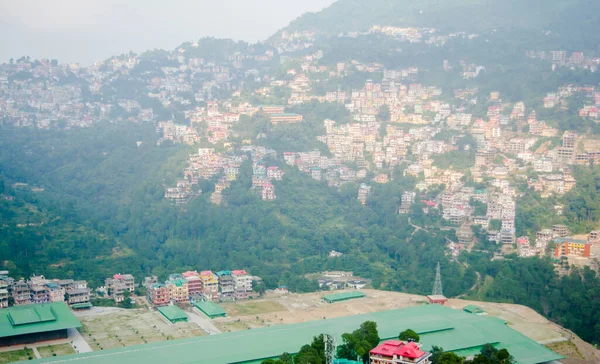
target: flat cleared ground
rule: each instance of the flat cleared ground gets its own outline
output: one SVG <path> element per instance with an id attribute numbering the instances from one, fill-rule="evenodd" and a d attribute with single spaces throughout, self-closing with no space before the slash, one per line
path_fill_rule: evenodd
<path id="1" fill-rule="evenodd" d="M 57 354 L 55 356 L 67 355 L 71 354 L 75 354 L 75 350 L 73 348 L 70 344 L 57 344 L 59 345 L 39 346 L 38 345 L 37 349 L 39 353 L 42 358 L 48 358 L 53 356 L 53 354 Z"/>
<path id="2" fill-rule="evenodd" d="M 240 316 L 261 314 L 274 312 L 281 311 L 286 311 L 286 308 L 277 302 L 273 301 L 263 300 L 257 301 L 242 301 L 238 303 L 223 303 L 219 305 L 223 307 L 229 316 Z"/>
<path id="3" fill-rule="evenodd" d="M 0 352 L 0 363 L 8 363 L 28 360 L 30 356 L 35 359 L 34 352 L 30 349 L 19 350 L 4 352 Z"/>
<path id="4" fill-rule="evenodd" d="M 199 336 L 207 334 L 194 322 L 183 322 L 171 324 L 157 311 L 145 309 L 134 309 L 132 310 L 109 310 L 92 314 L 81 315 L 79 318 L 84 327 L 78 329 L 94 351 L 105 349 L 115 348 L 153 342 L 178 339 Z"/>

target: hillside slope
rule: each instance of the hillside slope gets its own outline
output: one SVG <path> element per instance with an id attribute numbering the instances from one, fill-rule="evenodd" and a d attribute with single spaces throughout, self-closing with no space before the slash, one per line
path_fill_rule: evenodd
<path id="1" fill-rule="evenodd" d="M 374 0 L 369 2 L 358 0 L 340 0 L 318 13 L 307 13 L 290 24 L 285 30 L 291 31 L 302 30 L 311 30 L 331 35 L 343 32 L 366 31 L 373 25 L 381 25 L 435 28 L 443 32 L 467 31 L 477 33 L 494 30 L 536 31 L 534 32 L 550 31 L 553 36 L 565 41 L 569 39 L 577 39 L 595 48 L 598 42 L 597 30 L 600 23 L 600 3 L 589 0 L 546 1 L 542 0 L 413 0 Z"/>

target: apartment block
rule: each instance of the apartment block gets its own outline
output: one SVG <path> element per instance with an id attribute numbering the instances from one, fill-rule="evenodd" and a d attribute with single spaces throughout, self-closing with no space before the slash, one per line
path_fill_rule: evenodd
<path id="1" fill-rule="evenodd" d="M 162 284 L 156 283 L 148 287 L 147 293 L 147 297 L 148 301 L 157 306 L 168 305 L 170 302 L 170 295 L 169 288 Z"/>
<path id="2" fill-rule="evenodd" d="M 236 300 L 248 299 L 249 294 L 252 290 L 252 276 L 248 275 L 248 273 L 244 270 L 234 270 L 230 273 L 232 273 L 234 283 L 235 293 L 234 293 Z"/>
<path id="3" fill-rule="evenodd" d="M 220 271 L 216 273 L 218 277 L 219 289 L 219 299 L 222 301 L 233 301 L 235 298 L 235 290 L 234 279 L 231 271 Z"/>
<path id="4" fill-rule="evenodd" d="M 124 294 L 125 291 L 132 292 L 135 290 L 135 286 L 134 277 L 130 274 L 116 274 L 111 278 L 107 278 L 105 281 L 106 288 L 109 296 L 117 303 L 121 302 L 125 299 Z"/>
<path id="5" fill-rule="evenodd" d="M 218 301 L 218 285 L 219 281 L 218 276 L 211 271 L 207 270 L 201 272 L 200 275 L 202 282 L 203 287 L 202 288 L 202 293 L 204 297 L 207 301 Z"/>

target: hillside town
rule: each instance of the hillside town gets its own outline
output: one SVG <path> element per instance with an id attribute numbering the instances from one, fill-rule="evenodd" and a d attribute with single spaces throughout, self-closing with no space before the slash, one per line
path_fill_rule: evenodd
<path id="1" fill-rule="evenodd" d="M 600 162 L 600 141 L 569 130 L 562 132 L 554 124 L 537 116 L 568 108 L 575 98 L 581 101 L 578 116 L 599 121 L 600 90 L 590 85 L 566 85 L 544 96 L 542 109 L 536 109 L 522 102 L 506 102 L 498 91 L 483 95 L 475 88 L 445 90 L 439 86 L 420 84 L 421 71 L 417 66 L 391 70 L 379 63 L 366 63 L 356 60 L 327 64 L 325 51 L 303 52 L 301 57 L 292 58 L 293 52 L 311 49 L 316 40 L 314 32 L 284 32 L 269 43 L 242 46 L 231 42 L 232 51 L 221 57 L 205 56 L 205 41 L 187 43 L 170 52 L 120 55 L 87 67 L 48 60 L 19 59 L 0 65 L 0 124 L 44 129 L 89 127 L 101 123 L 153 123 L 157 132 L 156 144 L 175 143 L 194 148 L 178 180 L 164 185 L 164 199 L 181 206 L 204 196 L 216 205 L 225 204 L 231 183 L 238 180 L 243 163 L 251 163 L 251 190 L 266 203 L 276 201 L 280 195 L 278 184 L 287 177 L 291 167 L 334 189 L 350 183 L 357 188 L 357 204 L 368 205 L 374 186 L 390 183 L 399 167 L 404 177 L 416 179 L 415 188 L 398 192 L 397 215 L 409 215 L 416 206 L 456 231 L 456 239 L 448 241 L 448 254 L 454 258 L 483 240 L 500 245 L 499 254 L 538 255 L 597 258 L 595 230 L 588 239 L 578 239 L 548 226 L 525 237 L 517 233 L 519 200 L 524 185 L 546 199 L 564 195 L 578 186 L 571 167 Z M 343 39 L 376 34 L 407 42 L 442 46 L 452 39 L 476 40 L 477 34 L 456 33 L 444 35 L 432 28 L 402 28 L 379 25 L 364 33 L 340 34 Z M 306 130 L 308 124 L 317 126 L 314 140 L 322 147 L 305 150 L 287 150 L 268 146 L 268 133 L 279 130 Z M 554 71 L 561 67 L 581 67 L 595 71 L 599 58 L 563 51 L 529 52 L 526 58 L 551 62 Z M 476 79 L 485 68 L 466 59 L 454 64 L 446 59 L 440 66 L 443 72 L 455 73 L 464 79 Z M 314 103 L 341 108 L 338 119 L 303 115 L 302 107 Z M 324 82 L 340 82 L 352 74 L 368 75 L 360 87 L 317 90 Z M 133 96 L 126 90 L 125 81 L 138 83 L 143 92 Z M 560 216 L 565 206 L 556 205 L 548 214 Z M 202 191 L 203 181 L 212 182 L 210 190 Z M 449 90 L 453 98 L 443 97 Z"/>

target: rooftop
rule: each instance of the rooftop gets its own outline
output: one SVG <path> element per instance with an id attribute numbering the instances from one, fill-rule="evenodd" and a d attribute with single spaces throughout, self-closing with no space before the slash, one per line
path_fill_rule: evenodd
<path id="1" fill-rule="evenodd" d="M 313 337 L 322 333 L 330 333 L 335 336 L 337 342 L 341 342 L 341 334 L 357 329 L 364 321 L 370 320 L 377 323 L 379 334 L 382 340 L 395 339 L 400 331 L 411 328 L 421 336 L 422 351 L 429 351 L 433 345 L 442 346 L 445 350 L 461 353 L 467 351 L 478 351 L 485 343 L 493 343 L 499 349 L 506 348 L 519 364 L 536 364 L 561 359 L 561 356 L 510 328 L 504 321 L 490 317 L 471 314 L 439 305 L 423 305 L 402 309 L 394 310 L 286 325 L 281 325 L 186 339 L 161 342 L 63 357 L 43 359 L 33 362 L 74 362 L 84 364 L 122 363 L 143 362 L 147 364 L 168 362 L 173 364 L 201 362 L 205 364 L 241 363 L 259 360 L 278 356 L 284 352 L 296 353 L 302 345 L 312 342 Z M 236 350 L 230 350 L 231 342 L 235 342 Z"/>
<path id="2" fill-rule="evenodd" d="M 419 345 L 413 342 L 408 343 L 398 340 L 389 340 L 380 344 L 376 347 L 370 351 L 370 354 L 379 355 L 390 357 L 394 356 L 399 356 L 414 359 L 420 358 L 428 353 L 420 350 Z"/>
<path id="3" fill-rule="evenodd" d="M 194 304 L 194 306 L 211 318 L 219 316 L 221 316 L 225 317 L 226 315 L 226 311 L 221 307 L 215 303 L 202 301 L 203 302 L 198 302 Z"/>
<path id="4" fill-rule="evenodd" d="M 352 291 L 348 292 L 345 292 L 327 295 L 322 298 L 327 302 L 330 303 L 347 300 L 349 299 L 362 298 L 367 296 L 363 293 L 359 291 Z"/>
<path id="5" fill-rule="evenodd" d="M 34 305 L 36 304 L 8 308 L 0 310 L 0 337 L 6 337 L 33 333 L 59 330 L 64 329 L 80 327 L 81 325 L 78 319 L 74 316 L 65 303 L 61 302 Z"/>
<path id="6" fill-rule="evenodd" d="M 158 311 L 169 320 L 172 322 L 182 320 L 187 320 L 188 317 L 186 313 L 176 306 L 164 306 L 160 307 L 157 307 Z"/>

